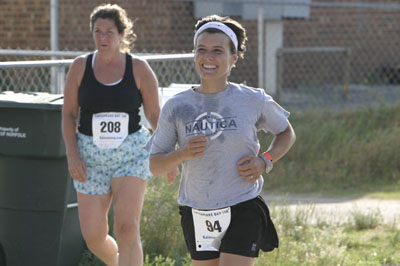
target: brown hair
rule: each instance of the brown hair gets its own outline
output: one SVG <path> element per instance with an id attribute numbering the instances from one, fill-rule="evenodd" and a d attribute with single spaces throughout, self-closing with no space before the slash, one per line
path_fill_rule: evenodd
<path id="1" fill-rule="evenodd" d="M 132 48 L 133 50 L 134 42 L 136 39 L 136 35 L 133 31 L 133 22 L 129 19 L 125 10 L 116 4 L 103 4 L 94 8 L 90 16 L 90 30 L 93 32 L 94 25 L 97 19 L 100 18 L 105 19 L 109 19 L 113 20 L 117 28 L 119 34 L 122 34 L 123 38 L 120 47 L 122 51 L 129 52 Z"/>
<path id="2" fill-rule="evenodd" d="M 197 21 L 196 25 L 195 26 L 195 32 L 202 26 L 207 23 L 212 21 L 224 23 L 227 26 L 235 33 L 238 40 L 238 48 L 236 53 L 236 51 L 235 47 L 232 41 L 230 41 L 231 45 L 231 53 L 233 54 L 237 53 L 242 59 L 243 58 L 246 48 L 245 43 L 247 39 L 246 32 L 245 28 L 238 22 L 234 20 L 229 17 L 223 17 L 214 14 L 203 18 Z M 221 32 L 220 30 L 212 28 L 207 28 L 204 32 L 212 33 Z"/>

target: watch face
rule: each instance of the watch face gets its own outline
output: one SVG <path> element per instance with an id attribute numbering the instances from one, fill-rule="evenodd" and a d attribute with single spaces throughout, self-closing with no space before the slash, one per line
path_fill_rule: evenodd
<path id="1" fill-rule="evenodd" d="M 272 170 L 273 166 L 273 165 L 269 160 L 269 165 L 268 163 L 265 171 L 267 173 L 268 173 Z"/>

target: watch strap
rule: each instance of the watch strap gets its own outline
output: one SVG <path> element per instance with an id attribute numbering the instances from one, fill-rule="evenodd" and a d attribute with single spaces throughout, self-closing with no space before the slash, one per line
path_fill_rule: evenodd
<path id="1" fill-rule="evenodd" d="M 259 155 L 259 157 L 265 162 L 266 166 L 265 172 L 268 173 L 272 170 L 273 166 L 273 162 L 272 157 L 268 152 L 266 152 Z"/>

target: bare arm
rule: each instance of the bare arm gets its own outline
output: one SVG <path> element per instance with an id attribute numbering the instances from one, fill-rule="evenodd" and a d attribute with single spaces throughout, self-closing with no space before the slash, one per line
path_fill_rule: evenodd
<path id="1" fill-rule="evenodd" d="M 66 153 L 68 161 L 68 168 L 72 177 L 77 180 L 82 182 L 86 180 L 86 168 L 84 163 L 78 154 L 76 138 L 77 119 L 79 110 L 78 101 L 78 89 L 83 76 L 86 60 L 84 57 L 78 57 L 74 61 L 69 70 L 66 81 L 64 91 L 64 102 L 62 110 L 62 132 L 66 148 Z"/>
<path id="2" fill-rule="evenodd" d="M 270 145 L 267 151 L 271 156 L 274 163 L 285 155 L 289 150 L 295 142 L 296 136 L 294 131 L 290 123 L 289 123 L 286 129 L 282 132 L 276 135 Z M 240 159 L 237 165 L 238 170 L 240 174 L 246 181 L 251 183 L 256 181 L 261 175 L 265 171 L 266 167 L 265 163 L 262 159 L 257 156 L 250 155 Z"/>
<path id="3" fill-rule="evenodd" d="M 135 57 L 133 60 L 133 71 L 136 83 L 141 93 L 143 101 L 143 106 L 145 115 L 151 126 L 153 131 L 156 129 L 160 111 L 159 97 L 158 90 L 158 82 L 156 77 L 153 71 L 149 65 L 146 61 Z"/>
<path id="4" fill-rule="evenodd" d="M 296 139 L 296 136 L 294 131 L 290 123 L 289 123 L 287 128 L 282 132 L 275 136 L 275 137 L 271 143 L 270 146 L 267 151 L 271 156 L 273 160 L 274 163 L 284 156 L 287 153 L 294 143 Z"/>
<path id="5" fill-rule="evenodd" d="M 153 131 L 156 129 L 158 122 L 160 111 L 159 97 L 158 90 L 158 82 L 156 77 L 153 71 L 149 65 L 146 61 L 136 58 L 133 60 L 134 68 L 134 74 L 137 85 L 141 93 L 143 101 L 144 112 L 147 120 L 148 120 Z M 168 183 L 171 184 L 179 173 L 179 169 L 178 166 L 173 169 L 162 174 L 167 178 Z"/>
<path id="6" fill-rule="evenodd" d="M 150 169 L 153 174 L 158 176 L 163 175 L 167 173 L 172 171 L 180 165 L 183 161 L 195 159 L 201 157 L 203 154 L 206 146 L 207 140 L 204 135 L 199 135 L 188 140 L 185 146 L 178 150 L 168 153 L 162 153 L 154 154 L 150 156 Z"/>

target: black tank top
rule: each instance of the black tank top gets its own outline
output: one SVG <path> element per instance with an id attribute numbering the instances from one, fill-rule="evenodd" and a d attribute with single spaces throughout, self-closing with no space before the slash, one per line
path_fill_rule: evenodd
<path id="1" fill-rule="evenodd" d="M 140 120 L 139 109 L 142 103 L 142 99 L 141 94 L 137 87 L 132 70 L 132 57 L 127 52 L 126 57 L 126 64 L 124 76 L 120 82 L 114 85 L 107 86 L 99 82 L 95 77 L 92 66 L 93 53 L 88 55 L 84 74 L 78 93 L 78 101 L 80 108 L 78 131 L 83 134 L 92 136 L 92 115 L 96 113 L 105 112 L 124 112 L 129 114 L 129 134 L 134 133 L 142 127 L 139 124 Z"/>

